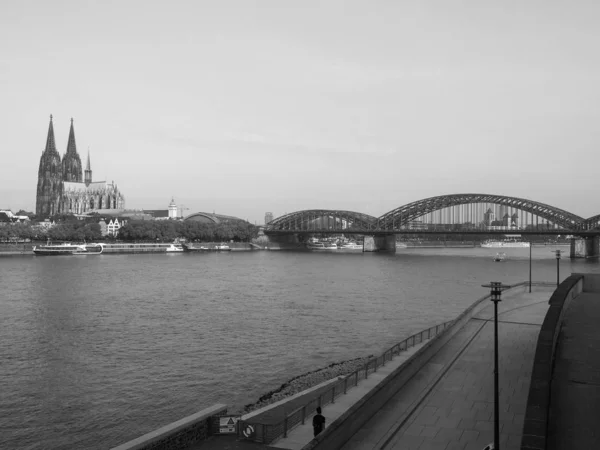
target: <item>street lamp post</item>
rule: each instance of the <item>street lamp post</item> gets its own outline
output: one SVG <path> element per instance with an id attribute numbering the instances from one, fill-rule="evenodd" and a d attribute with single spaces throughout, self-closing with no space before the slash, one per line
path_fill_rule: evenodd
<path id="1" fill-rule="evenodd" d="M 501 300 L 501 294 L 504 289 L 510 288 L 510 286 L 504 285 L 500 282 L 491 282 L 487 285 L 482 285 L 483 287 L 487 287 L 491 289 L 491 301 L 494 302 L 494 446 L 494 450 L 500 450 L 499 441 L 499 383 L 498 360 L 498 304 Z"/>
<path id="2" fill-rule="evenodd" d="M 560 281 L 560 275 L 559 262 L 561 258 L 561 250 L 559 249 L 555 250 L 555 251 L 557 266 L 557 280 L 556 284 L 558 288 Z"/>
<path id="3" fill-rule="evenodd" d="M 531 293 L 532 289 L 532 249 L 533 243 L 534 242 L 530 241 L 529 250 L 529 293 Z"/>

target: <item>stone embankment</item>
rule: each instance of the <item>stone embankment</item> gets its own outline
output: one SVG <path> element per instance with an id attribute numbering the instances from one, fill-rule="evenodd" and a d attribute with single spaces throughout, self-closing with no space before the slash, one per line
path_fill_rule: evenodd
<path id="1" fill-rule="evenodd" d="M 248 413 L 296 394 L 333 378 L 353 373 L 358 369 L 364 367 L 367 362 L 373 358 L 373 355 L 330 364 L 329 366 L 315 370 L 293 378 L 284 383 L 277 389 L 269 392 L 261 396 L 257 402 L 245 405 L 240 412 L 242 415 Z"/>

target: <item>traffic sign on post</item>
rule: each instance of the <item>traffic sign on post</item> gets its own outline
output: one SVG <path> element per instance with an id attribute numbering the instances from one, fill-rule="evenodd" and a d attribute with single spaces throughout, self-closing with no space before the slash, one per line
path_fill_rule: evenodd
<path id="1" fill-rule="evenodd" d="M 231 434 L 236 432 L 236 424 L 240 418 L 239 416 L 223 416 L 219 418 L 219 434 Z"/>

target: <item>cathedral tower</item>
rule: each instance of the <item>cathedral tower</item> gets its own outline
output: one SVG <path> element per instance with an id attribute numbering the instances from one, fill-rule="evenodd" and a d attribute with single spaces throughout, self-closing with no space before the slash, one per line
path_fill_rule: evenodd
<path id="1" fill-rule="evenodd" d="M 71 182 L 83 182 L 82 169 L 82 165 L 80 157 L 77 151 L 74 133 L 73 120 L 71 117 L 71 123 L 66 153 L 63 158 L 62 162 L 63 180 Z"/>
<path id="2" fill-rule="evenodd" d="M 92 173 L 90 159 L 89 151 L 88 149 L 88 154 L 86 167 L 85 174 L 85 182 L 86 186 L 89 186 L 92 182 Z"/>
<path id="3" fill-rule="evenodd" d="M 56 148 L 52 119 L 51 114 L 48 132 L 46 146 L 41 156 L 39 165 L 36 204 L 36 215 L 41 216 L 46 216 L 53 215 L 59 212 L 60 206 L 60 200 L 62 192 L 62 171 L 61 158 Z"/>

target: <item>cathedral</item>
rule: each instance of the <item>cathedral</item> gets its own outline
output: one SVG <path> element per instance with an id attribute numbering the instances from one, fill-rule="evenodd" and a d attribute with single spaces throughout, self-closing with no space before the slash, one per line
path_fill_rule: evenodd
<path id="1" fill-rule="evenodd" d="M 45 149 L 40 159 L 37 188 L 36 211 L 37 217 L 50 216 L 60 213 L 82 214 L 98 210 L 119 209 L 124 208 L 124 197 L 114 182 L 110 183 L 105 181 L 92 181 L 92 173 L 89 152 L 84 176 L 81 159 L 77 151 L 72 118 L 66 153 L 62 158 L 56 148 L 53 126 L 52 115 L 50 121 Z"/>

